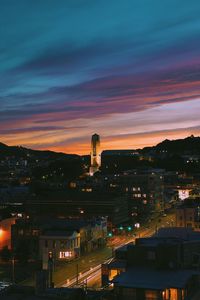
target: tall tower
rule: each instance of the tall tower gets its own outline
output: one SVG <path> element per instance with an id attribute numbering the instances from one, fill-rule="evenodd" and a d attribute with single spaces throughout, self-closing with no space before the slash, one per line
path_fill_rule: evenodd
<path id="1" fill-rule="evenodd" d="M 101 160 L 100 143 L 100 136 L 97 134 L 93 134 L 91 140 L 91 159 L 90 174 L 91 176 L 96 172 L 98 171 L 100 166 L 101 166 Z"/>

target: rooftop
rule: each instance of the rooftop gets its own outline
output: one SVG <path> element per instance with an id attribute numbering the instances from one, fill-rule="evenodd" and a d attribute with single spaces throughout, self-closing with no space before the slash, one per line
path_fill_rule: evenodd
<path id="1" fill-rule="evenodd" d="M 177 227 L 163 227 L 158 230 L 157 234 L 156 234 L 153 236 L 160 239 L 161 238 L 167 239 L 166 238 L 172 239 L 173 238 L 180 239 L 183 241 L 187 241 L 200 240 L 200 232 L 195 231 L 191 228 Z"/>
<path id="2" fill-rule="evenodd" d="M 157 271 L 149 268 L 139 267 L 130 267 L 126 272 L 122 273 L 114 278 L 113 282 L 116 286 L 120 286 L 132 288 L 145 288 L 159 290 L 163 290 L 167 288 L 184 288 L 190 278 L 194 275 L 200 275 L 200 272 L 192 270 L 184 270 L 174 271 L 176 270 L 168 271 Z"/>

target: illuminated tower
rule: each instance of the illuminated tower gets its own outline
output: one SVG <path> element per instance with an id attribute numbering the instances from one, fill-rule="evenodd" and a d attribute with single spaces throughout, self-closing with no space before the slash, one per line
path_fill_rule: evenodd
<path id="1" fill-rule="evenodd" d="M 97 134 L 93 134 L 91 140 L 91 161 L 90 174 L 91 176 L 96 172 L 98 171 L 100 166 L 101 166 L 101 160 L 100 143 L 100 136 Z"/>

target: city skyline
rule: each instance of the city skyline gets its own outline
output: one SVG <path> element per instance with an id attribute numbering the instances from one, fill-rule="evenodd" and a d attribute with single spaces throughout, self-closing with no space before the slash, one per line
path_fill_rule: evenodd
<path id="1" fill-rule="evenodd" d="M 98 3 L 90 0 L 86 1 L 41 1 L 21 0 L 16 3 L 6 0 L 1 1 L 0 24 L 1 31 L 0 64 L 0 141 L 9 145 L 20 145 L 35 149 L 46 149 L 69 153 L 86 154 L 90 153 L 90 136 L 96 132 L 102 137 L 101 149 L 134 149 L 154 145 L 166 139 L 184 138 L 191 135 L 200 135 L 199 111 L 200 107 L 200 42 L 200 23 L 199 19 L 200 3 L 194 2 L 189 5 L 187 1 L 154 1 L 154 5 L 149 1 L 145 0 L 138 3 L 134 1 L 102 1 Z"/>

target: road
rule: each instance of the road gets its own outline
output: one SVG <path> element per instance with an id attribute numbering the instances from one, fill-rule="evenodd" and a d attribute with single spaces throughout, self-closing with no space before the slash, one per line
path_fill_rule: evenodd
<path id="1" fill-rule="evenodd" d="M 118 236 L 112 239 L 108 245 L 108 249 L 110 249 L 110 255 L 109 260 L 112 259 L 114 250 L 124 245 L 135 241 L 135 238 L 147 237 L 152 235 L 161 227 L 167 227 L 175 225 L 175 217 L 174 213 L 170 213 L 165 216 L 158 216 L 154 219 L 147 225 L 143 227 L 138 229 L 135 233 L 136 233 L 136 237 L 130 233 L 129 236 Z M 93 264 L 91 267 L 87 266 L 87 268 L 69 278 L 63 282 L 57 284 L 57 286 L 68 287 L 78 286 L 82 286 L 86 285 L 90 288 L 94 287 L 97 288 L 101 286 L 101 264 L 107 262 L 108 258 L 104 259 L 95 264 L 96 259 L 94 258 Z"/>
<path id="2" fill-rule="evenodd" d="M 92 252 L 84 255 L 77 259 L 70 262 L 63 262 L 56 265 L 55 270 L 53 274 L 53 281 L 56 287 L 69 286 L 75 286 L 77 283 L 77 273 L 78 275 L 78 283 L 83 285 L 83 283 L 87 281 L 87 285 L 90 287 L 100 287 L 100 274 L 101 264 L 113 257 L 113 253 L 115 249 L 135 240 L 135 236 L 133 236 L 133 232 L 129 232 L 128 235 L 124 231 L 124 235 L 116 236 L 109 241 L 107 247 Z M 155 233 L 158 228 L 165 226 L 165 227 L 175 225 L 175 217 L 174 213 L 170 213 L 165 217 L 156 217 L 143 227 L 138 229 L 134 233 L 138 237 L 143 237 L 150 236 Z M 24 285 L 31 286 L 35 286 L 35 280 L 33 276 L 19 283 Z"/>

